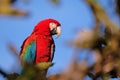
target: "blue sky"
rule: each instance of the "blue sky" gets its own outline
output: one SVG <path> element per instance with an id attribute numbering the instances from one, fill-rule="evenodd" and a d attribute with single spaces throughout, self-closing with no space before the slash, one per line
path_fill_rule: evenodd
<path id="1" fill-rule="evenodd" d="M 55 40 L 56 48 L 56 50 L 53 62 L 56 64 L 50 69 L 51 74 L 52 73 L 57 73 L 57 72 L 62 70 L 63 69 L 70 63 L 74 49 L 70 47 L 68 47 L 66 42 L 73 39 L 75 37 L 76 31 L 77 30 L 79 29 L 90 28 L 94 25 L 94 19 L 92 18 L 93 16 L 88 6 L 84 1 L 85 0 L 60 0 L 60 5 L 56 6 L 56 5 L 50 3 L 49 0 L 31 0 L 28 4 L 20 3 L 22 2 L 17 2 L 15 5 L 16 7 L 21 9 L 26 10 L 30 13 L 28 17 L 22 17 L 4 16 L 0 16 L 0 36 L 1 34 L 0 43 L 0 68 L 4 69 L 5 71 L 10 73 L 13 72 L 17 72 L 19 68 L 18 62 L 16 58 L 13 56 L 7 48 L 7 43 L 12 42 L 16 47 L 19 52 L 22 43 L 27 36 L 31 34 L 32 30 L 34 27 L 40 20 L 48 18 L 53 18 L 57 20 L 61 23 L 62 27 L 62 32 L 61 36 L 57 39 L 53 39 Z M 106 5 L 106 2 L 109 0 L 98 0 L 104 5 Z M 15 71 L 13 71 L 13 68 L 15 68 Z M 115 19 L 116 21 L 116 18 Z"/>

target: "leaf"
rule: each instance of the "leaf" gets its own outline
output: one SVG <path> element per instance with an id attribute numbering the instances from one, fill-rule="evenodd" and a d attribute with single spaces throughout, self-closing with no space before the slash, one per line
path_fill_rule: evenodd
<path id="1" fill-rule="evenodd" d="M 51 62 L 44 62 L 40 63 L 36 65 L 38 69 L 39 68 L 41 70 L 45 70 L 49 68 L 49 67 L 53 65 L 53 63 Z"/>
<path id="2" fill-rule="evenodd" d="M 52 3 L 57 5 L 58 3 L 59 5 L 59 0 L 51 0 Z"/>

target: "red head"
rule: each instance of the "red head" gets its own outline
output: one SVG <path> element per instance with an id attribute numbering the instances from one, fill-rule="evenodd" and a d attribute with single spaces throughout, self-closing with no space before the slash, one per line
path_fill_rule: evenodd
<path id="1" fill-rule="evenodd" d="M 33 33 L 36 33 L 42 35 L 50 35 L 53 34 L 51 35 L 57 34 L 59 37 L 60 33 L 60 27 L 61 25 L 57 20 L 53 19 L 46 19 L 41 21 L 35 26 L 35 27 L 33 31 Z"/>

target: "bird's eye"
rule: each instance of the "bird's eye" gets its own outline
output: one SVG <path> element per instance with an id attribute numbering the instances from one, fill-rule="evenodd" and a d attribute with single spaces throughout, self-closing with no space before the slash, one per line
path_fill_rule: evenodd
<path id="1" fill-rule="evenodd" d="M 50 27 L 52 28 L 56 28 L 54 27 L 58 26 L 54 23 L 50 23 Z"/>
<path id="2" fill-rule="evenodd" d="M 54 23 L 52 23 L 52 26 L 54 26 Z"/>
<path id="3" fill-rule="evenodd" d="M 54 26 L 55 24 L 54 23 L 50 23 L 50 26 Z"/>

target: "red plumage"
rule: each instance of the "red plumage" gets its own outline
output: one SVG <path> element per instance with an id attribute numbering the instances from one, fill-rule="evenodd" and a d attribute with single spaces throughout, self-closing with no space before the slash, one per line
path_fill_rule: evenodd
<path id="1" fill-rule="evenodd" d="M 51 19 L 47 19 L 40 21 L 35 27 L 32 33 L 23 43 L 21 51 L 21 54 L 24 54 L 25 50 L 27 45 L 31 43 L 33 41 L 35 41 L 36 46 L 35 55 L 34 63 L 37 64 L 41 62 L 47 62 L 52 61 L 52 57 L 53 58 L 51 51 L 52 53 L 51 48 L 54 47 L 55 47 L 54 41 L 50 32 L 49 23 L 51 23 L 52 22 L 57 24 L 57 26 L 60 26 L 60 24 L 57 20 Z"/>

